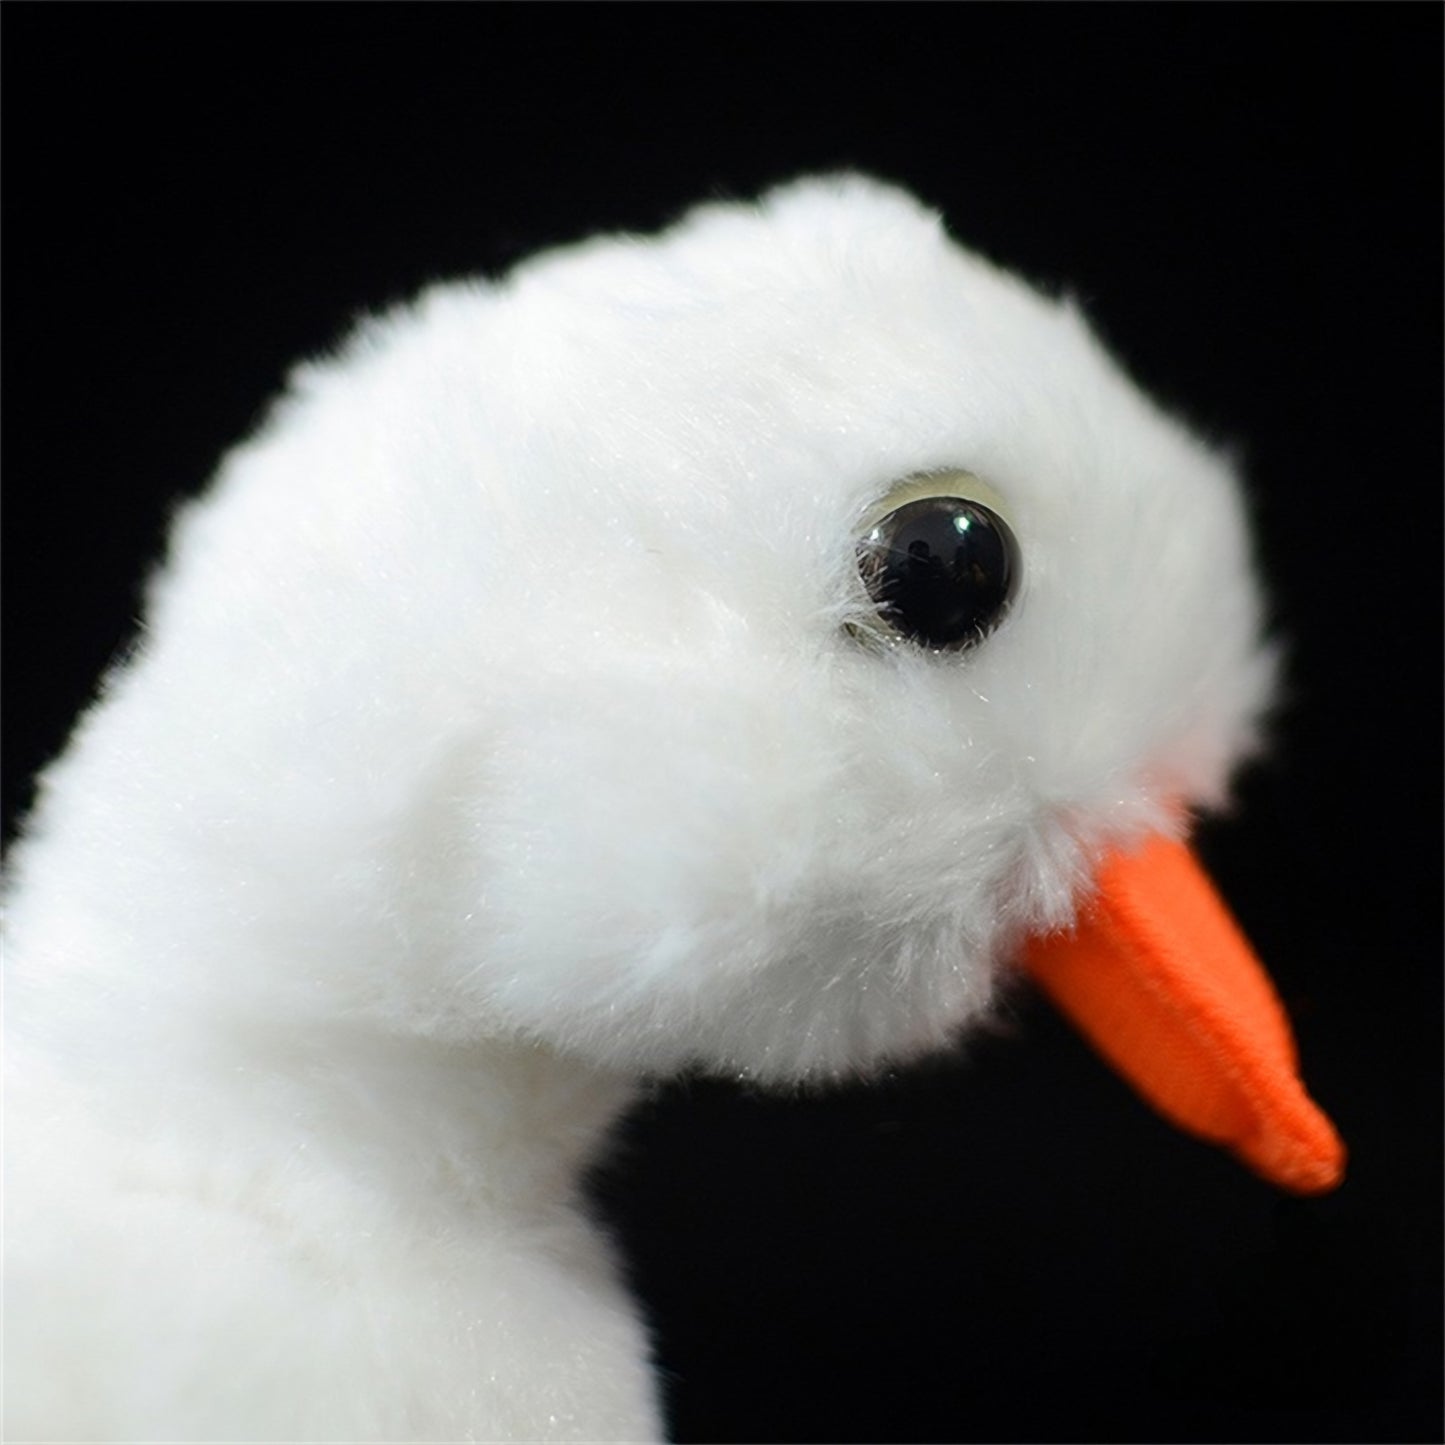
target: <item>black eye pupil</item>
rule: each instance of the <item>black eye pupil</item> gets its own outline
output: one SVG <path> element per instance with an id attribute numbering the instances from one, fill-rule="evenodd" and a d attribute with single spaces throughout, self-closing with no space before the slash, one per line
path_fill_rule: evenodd
<path id="1" fill-rule="evenodd" d="M 979 640 L 1000 622 L 1017 587 L 1020 571 L 1018 546 L 1009 527 L 994 511 L 979 503 L 956 497 L 931 497 L 907 503 L 880 519 L 860 545 L 858 566 L 883 619 L 898 632 L 927 647 L 958 650 Z"/>

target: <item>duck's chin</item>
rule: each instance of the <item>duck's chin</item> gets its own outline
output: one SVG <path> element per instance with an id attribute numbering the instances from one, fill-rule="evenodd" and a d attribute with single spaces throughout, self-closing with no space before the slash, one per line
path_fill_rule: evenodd
<path id="1" fill-rule="evenodd" d="M 668 1075 L 683 1071 L 706 1077 L 720 1078 L 766 1089 L 820 1089 L 865 1079 L 952 1048 L 971 1023 L 977 1022 L 988 1013 L 986 1004 L 884 1028 L 818 1029 L 791 1035 L 781 1031 L 770 1036 L 764 1033 L 736 1048 L 725 1042 L 720 1050 L 705 1043 L 685 1070 L 671 1069 Z"/>
<path id="2" fill-rule="evenodd" d="M 807 947 L 768 958 L 702 954 L 675 959 L 662 976 L 634 967 L 624 973 L 602 970 L 589 983 L 575 975 L 565 997 L 536 998 L 513 989 L 505 1002 L 510 1024 L 529 1036 L 604 1068 L 657 1078 L 687 1073 L 729 1077 L 765 1086 L 823 1084 L 861 1077 L 948 1047 L 963 1028 L 987 1015 L 994 997 L 996 970 L 976 942 L 962 938 L 955 919 L 934 928 L 904 933 L 879 946 L 879 938 L 813 938 Z"/>

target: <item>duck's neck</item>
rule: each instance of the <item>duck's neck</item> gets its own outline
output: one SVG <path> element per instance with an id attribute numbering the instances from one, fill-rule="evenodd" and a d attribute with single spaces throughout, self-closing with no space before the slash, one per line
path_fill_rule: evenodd
<path id="1" fill-rule="evenodd" d="M 636 1094 L 637 1084 L 539 1046 L 496 1040 L 461 1045 L 391 1038 L 340 1026 L 320 1037 L 288 1043 L 270 1040 L 255 1047 L 246 1066 L 255 1071 L 256 1090 L 289 1114 L 293 1128 L 363 1186 L 414 1197 L 419 1191 L 441 1207 L 493 1206 L 509 1212 L 547 1211 L 573 1203 L 582 1175 L 602 1150 L 607 1133 Z"/>
<path id="2" fill-rule="evenodd" d="M 107 893 L 105 906 L 80 906 L 86 878 L 41 866 L 8 921 L 13 961 L 7 986 L 7 1043 L 19 1043 L 50 1093 L 71 1100 L 86 1129 L 128 1140 L 154 1162 L 172 1155 L 243 1169 L 331 1164 L 337 1180 L 351 1176 L 380 1191 L 414 1189 L 417 1178 L 438 1197 L 538 1206 L 568 1198 L 613 1123 L 635 1095 L 637 1082 L 545 1047 L 501 1038 L 478 1020 L 479 1037 L 461 1044 L 404 1032 L 405 1020 L 366 1021 L 364 988 L 344 995 L 319 971 L 278 954 L 272 940 L 283 931 L 274 914 L 245 915 L 226 892 L 235 870 L 213 870 L 197 883 L 188 909 L 172 908 L 173 894 L 154 887 Z M 312 954 L 345 958 L 356 940 L 343 933 L 330 939 L 320 910 L 308 943 Z"/>
<path id="3" fill-rule="evenodd" d="M 162 1044 L 137 1069 L 89 1068 L 73 1053 L 61 1073 L 80 1086 L 76 1104 L 102 1130 L 127 1133 L 162 1170 L 196 1168 L 238 1180 L 300 1174 L 338 1201 L 396 1202 L 442 1216 L 495 1209 L 511 1216 L 547 1214 L 575 1205 L 581 1178 L 603 1149 L 609 1130 L 640 1091 L 638 1083 L 541 1046 L 492 1038 L 463 1044 L 391 1035 L 360 1023 L 290 1023 L 209 1019 L 177 1050 Z"/>
<path id="4" fill-rule="evenodd" d="M 227 1172 L 310 1165 L 381 1191 L 407 1192 L 419 1178 L 437 1198 L 541 1207 L 570 1198 L 613 1123 L 636 1095 L 638 1082 L 545 1047 L 484 1033 L 470 1042 L 451 1042 L 400 1032 L 400 1025 L 368 1021 L 347 1008 L 298 1008 L 284 991 L 277 1005 L 262 988 L 243 992 L 156 976 L 140 928 L 135 936 L 87 924 L 82 913 L 31 909 L 11 938 L 17 961 L 7 987 L 7 1047 L 32 1062 L 17 1074 L 43 1081 L 40 1108 L 73 1106 L 79 1127 L 98 1136 L 122 1140 L 152 1162 L 203 1158 Z M 288 979 L 259 948 L 255 973 Z"/>

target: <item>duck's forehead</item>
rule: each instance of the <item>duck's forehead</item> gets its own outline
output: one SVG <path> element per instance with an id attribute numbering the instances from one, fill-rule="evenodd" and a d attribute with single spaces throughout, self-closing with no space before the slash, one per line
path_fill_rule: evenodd
<path id="1" fill-rule="evenodd" d="M 860 221 L 856 234 L 802 230 L 765 215 L 729 212 L 653 242 L 609 241 L 558 255 L 520 274 L 504 309 L 511 415 L 527 417 L 530 439 L 553 462 L 568 454 L 584 463 L 601 493 L 720 511 L 745 503 L 852 517 L 901 476 L 932 467 L 967 467 L 1006 488 L 1025 509 L 1043 499 L 1055 507 L 1104 465 L 1124 474 L 1162 440 L 1158 427 L 1071 312 L 959 248 L 919 218 L 882 236 Z"/>

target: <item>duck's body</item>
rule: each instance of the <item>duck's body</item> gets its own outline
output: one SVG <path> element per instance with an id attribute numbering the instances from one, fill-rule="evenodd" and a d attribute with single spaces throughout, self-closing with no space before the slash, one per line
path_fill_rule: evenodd
<path id="1" fill-rule="evenodd" d="M 138 647 L 50 774 L 16 862 L 10 909 L 6 1425 L 12 1439 L 651 1439 L 661 1432 L 642 1325 L 576 1195 L 578 1177 L 641 1076 L 700 1066 L 769 1081 L 845 1076 L 942 1046 L 987 1009 L 1000 970 L 1024 935 L 1068 924 L 1101 852 L 1180 825 L 1179 804 L 1215 802 L 1253 737 L 1270 685 L 1236 482 L 1226 465 L 1142 400 L 1073 314 L 960 251 L 904 196 L 859 180 L 800 185 L 756 208 L 711 207 L 656 242 L 600 241 L 533 262 L 502 287 L 442 287 L 295 378 L 290 396 L 180 523 Z M 884 637 L 855 563 L 859 524 L 900 479 L 960 466 L 987 478 L 1020 538 L 1024 583 L 994 635 L 958 656 Z"/>

